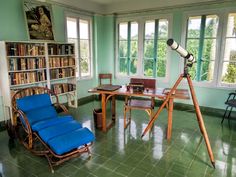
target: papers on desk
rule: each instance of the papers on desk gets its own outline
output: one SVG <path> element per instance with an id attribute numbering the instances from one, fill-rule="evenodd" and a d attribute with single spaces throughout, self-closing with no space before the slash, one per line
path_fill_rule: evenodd
<path id="1" fill-rule="evenodd" d="M 120 85 L 102 85 L 98 87 L 96 87 L 97 90 L 108 91 L 113 91 L 117 90 L 123 86 Z"/>

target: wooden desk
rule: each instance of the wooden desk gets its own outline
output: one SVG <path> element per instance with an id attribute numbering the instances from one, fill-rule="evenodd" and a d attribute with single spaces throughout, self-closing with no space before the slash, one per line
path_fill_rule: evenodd
<path id="1" fill-rule="evenodd" d="M 155 90 L 149 89 L 144 89 L 146 90 L 142 93 L 134 93 L 131 88 L 128 92 L 126 86 L 122 86 L 120 89 L 113 91 L 97 90 L 96 88 L 90 89 L 87 91 L 90 93 L 97 93 L 102 95 L 101 106 L 102 104 L 102 131 L 105 132 L 115 123 L 115 115 L 116 111 L 115 100 L 115 95 L 133 96 L 142 97 L 155 97 L 159 99 L 164 100 L 166 97 L 166 89 L 163 88 L 159 88 Z M 181 99 L 190 99 L 189 94 L 187 89 L 178 89 L 169 100 L 168 103 L 168 116 L 167 135 L 167 139 L 171 139 L 172 121 L 173 104 L 173 100 L 174 98 Z M 108 124 L 107 125 L 106 116 L 106 107 L 108 99 L 111 98 L 112 96 L 112 120 L 113 121 Z"/>

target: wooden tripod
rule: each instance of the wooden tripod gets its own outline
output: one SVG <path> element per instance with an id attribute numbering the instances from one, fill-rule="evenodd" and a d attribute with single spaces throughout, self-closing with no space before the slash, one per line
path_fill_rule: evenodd
<path id="1" fill-rule="evenodd" d="M 207 148 L 209 157 L 214 168 L 215 168 L 215 163 L 213 153 L 211 147 L 206 129 L 204 123 L 200 109 L 199 105 L 197 101 L 191 78 L 187 71 L 187 69 L 186 68 L 184 74 L 181 74 L 176 82 L 173 87 L 168 94 L 165 100 L 159 108 L 155 114 L 149 122 L 143 133 L 141 137 L 143 137 L 148 131 L 152 126 L 154 122 L 158 117 L 163 108 L 164 108 L 169 101 L 169 100 L 173 93 L 174 94 L 179 84 L 182 80 L 183 78 L 187 78 L 188 83 L 190 90 L 192 99 L 196 113 L 197 118 L 200 130 L 204 138 Z"/>

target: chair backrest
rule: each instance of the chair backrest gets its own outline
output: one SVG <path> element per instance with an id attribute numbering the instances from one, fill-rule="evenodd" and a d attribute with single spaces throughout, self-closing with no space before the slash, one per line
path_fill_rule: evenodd
<path id="1" fill-rule="evenodd" d="M 104 85 L 104 83 L 105 81 L 103 80 L 107 80 L 105 85 L 113 85 L 112 84 L 112 74 L 110 73 L 103 73 L 99 74 L 99 85 Z M 108 84 L 107 83 L 108 81 Z"/>
<path id="2" fill-rule="evenodd" d="M 149 79 L 135 78 L 131 78 L 130 81 L 130 83 L 142 83 L 144 86 L 144 88 L 147 88 L 154 89 L 155 91 L 156 87 L 156 79 Z"/>

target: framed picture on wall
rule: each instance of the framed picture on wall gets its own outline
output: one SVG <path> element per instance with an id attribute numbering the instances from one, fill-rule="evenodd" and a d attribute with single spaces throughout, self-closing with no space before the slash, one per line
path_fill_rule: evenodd
<path id="1" fill-rule="evenodd" d="M 26 19 L 27 26 L 29 38 L 31 40 L 54 40 L 53 28 L 52 15 L 52 9 L 50 4 L 38 2 L 30 1 L 25 1 L 24 4 L 24 11 Z"/>

